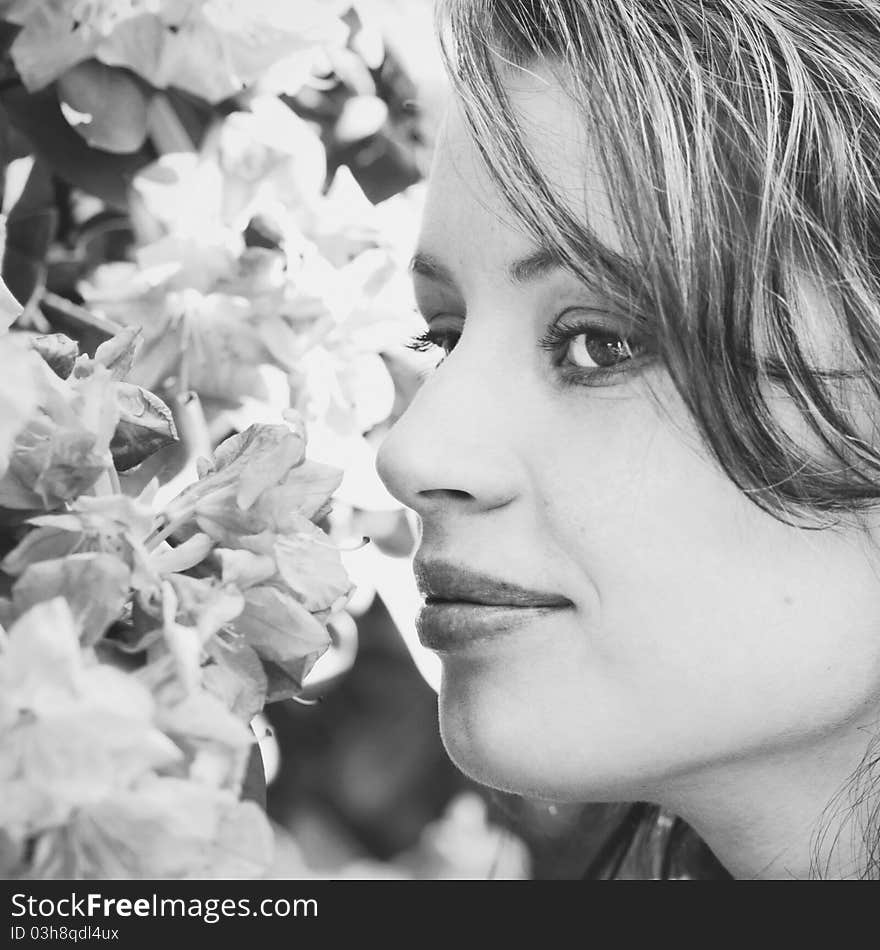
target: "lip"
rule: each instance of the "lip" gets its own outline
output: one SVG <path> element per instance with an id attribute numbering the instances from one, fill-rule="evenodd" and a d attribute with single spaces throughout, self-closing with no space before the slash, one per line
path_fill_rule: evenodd
<path id="1" fill-rule="evenodd" d="M 415 558 L 414 570 L 418 586 L 425 599 L 425 604 L 418 615 L 416 625 L 420 641 L 425 647 L 441 653 L 459 650 L 473 643 L 497 638 L 513 632 L 549 614 L 572 607 L 572 601 L 560 594 L 526 587 L 510 580 L 499 578 L 479 570 L 466 568 L 450 560 Z"/>
<path id="2" fill-rule="evenodd" d="M 480 643 L 501 638 L 533 623 L 545 616 L 567 609 L 561 606 L 551 607 L 519 607 L 477 604 L 466 602 L 438 601 L 424 605 L 416 619 L 416 627 L 419 639 L 423 646 L 437 653 L 450 653 L 462 650 Z"/>
<path id="3" fill-rule="evenodd" d="M 476 569 L 467 568 L 450 560 L 422 559 L 417 557 L 414 562 L 414 571 L 418 588 L 429 605 L 437 601 L 475 604 L 489 606 L 532 608 L 543 607 L 568 607 L 573 605 L 569 599 L 556 593 L 527 588 L 510 580 L 502 579 Z"/>

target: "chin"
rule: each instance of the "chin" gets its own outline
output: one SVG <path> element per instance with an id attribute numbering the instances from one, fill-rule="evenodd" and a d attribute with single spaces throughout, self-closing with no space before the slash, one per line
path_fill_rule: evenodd
<path id="1" fill-rule="evenodd" d="M 492 741 L 499 731 L 493 728 L 484 720 L 472 717 L 471 713 L 460 708 L 448 710 L 441 700 L 440 723 L 440 732 L 443 743 L 450 760 L 464 775 L 478 784 L 504 792 L 538 798 L 550 797 L 543 781 L 525 766 L 524 750 L 518 746 L 511 746 L 510 741 L 503 736 L 500 741 Z"/>
<path id="2" fill-rule="evenodd" d="M 447 753 L 454 765 L 467 777 L 484 786 L 534 799 L 558 802 L 576 802 L 622 800 L 629 797 L 631 787 L 622 776 L 618 757 L 612 754 L 604 764 L 599 756 L 583 756 L 576 761 L 569 748 L 562 748 L 554 739 L 562 739 L 558 731 L 550 735 L 541 715 L 530 716 L 526 705 L 492 702 L 483 690 L 452 682 L 447 678 L 440 693 L 439 706 L 440 734 Z M 598 737 L 585 738 L 582 751 L 598 748 Z"/>
<path id="3" fill-rule="evenodd" d="M 596 720 L 582 710 L 564 709 L 564 696 L 556 693 L 543 705 L 532 690 L 502 684 L 492 676 L 457 675 L 446 666 L 439 699 L 439 721 L 441 738 L 449 758 L 462 773 L 480 785 L 534 799 L 557 802 L 661 801 L 677 764 L 661 754 L 662 742 L 652 741 L 646 745 L 644 730 L 627 726 L 621 716 Z M 609 708 L 605 703 L 596 703 L 595 708 Z M 520 696 L 531 696 L 531 700 L 518 701 Z"/>

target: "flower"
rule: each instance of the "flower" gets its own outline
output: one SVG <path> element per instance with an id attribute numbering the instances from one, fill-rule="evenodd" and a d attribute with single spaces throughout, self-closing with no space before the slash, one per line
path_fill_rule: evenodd
<path id="1" fill-rule="evenodd" d="M 342 44 L 349 30 L 339 18 L 341 5 L 310 0 L 280 6 L 273 0 L 251 0 L 246 4 L 230 0 L 7 0 L 0 4 L 0 16 L 23 27 L 11 47 L 12 58 L 28 90 L 39 90 L 84 60 L 94 58 L 107 65 L 132 70 L 156 88 L 176 87 L 213 102 L 228 98 L 259 78 L 267 69 L 324 44 Z"/>
<path id="2" fill-rule="evenodd" d="M 86 552 L 32 563 L 22 573 L 12 588 L 14 610 L 23 615 L 34 605 L 60 597 L 68 604 L 77 633 L 83 645 L 94 645 L 102 638 L 111 624 L 121 616 L 129 597 L 131 576 L 131 569 L 115 555 L 102 552 Z"/>
<path id="3" fill-rule="evenodd" d="M 223 184 L 222 211 L 224 220 L 242 229 L 258 214 L 292 215 L 295 224 L 304 230 L 314 225 L 324 207 L 322 193 L 327 171 L 326 155 L 320 139 L 313 127 L 300 118 L 276 96 L 260 95 L 250 99 L 247 111 L 235 111 L 215 126 L 202 147 L 202 161 L 211 161 L 221 170 Z"/>
<path id="4" fill-rule="evenodd" d="M 15 509 L 54 509 L 92 487 L 100 475 L 113 466 L 110 446 L 120 415 L 115 385 L 111 372 L 98 364 L 87 377 L 61 380 L 41 361 L 34 369 L 39 394 L 37 410 L 16 436 L 5 473 L 0 481 L 0 507 Z"/>
<path id="5" fill-rule="evenodd" d="M 140 239 L 131 262 L 115 262 L 101 265 L 78 286 L 88 306 L 105 317 L 142 330 L 145 340 L 128 380 L 151 392 L 174 376 L 183 387 L 233 405 L 245 396 L 264 400 L 268 394 L 259 369 L 263 364 L 289 367 L 300 351 L 292 324 L 282 316 L 288 286 L 288 261 L 284 251 L 245 247 L 242 234 L 249 215 L 257 209 L 274 182 L 286 180 L 285 170 L 245 187 L 243 178 L 222 170 L 213 155 L 168 154 L 136 176 L 133 187 L 135 229 Z M 287 163 L 304 161 L 299 144 L 311 141 L 297 132 L 284 157 Z M 282 130 L 285 113 L 296 130 L 302 124 L 286 106 L 276 103 L 282 115 L 273 121 Z M 320 154 L 323 163 L 323 150 L 313 133 L 309 133 Z"/>
<path id="6" fill-rule="evenodd" d="M 14 342 L 9 335 L 0 335 L 0 361 L 5 369 L 0 379 L 0 487 L 8 469 L 16 439 L 37 409 L 40 394 L 39 375 L 42 371 L 40 357 L 34 352 L 25 350 Z"/>
<path id="7" fill-rule="evenodd" d="M 32 606 L 0 639 L 0 778 L 5 793 L 0 798 L 0 826 L 17 839 L 66 823 L 81 806 L 104 800 L 158 767 L 171 766 L 180 756 L 180 750 L 154 726 L 155 704 L 149 691 L 134 678 L 98 661 L 93 651 L 81 647 L 74 618 L 66 601 L 60 597 Z"/>
<path id="8" fill-rule="evenodd" d="M 0 563 L 2 570 L 15 577 L 22 576 L 30 566 L 51 560 L 89 552 L 103 552 L 113 555 L 131 571 L 131 584 L 136 589 L 155 589 L 159 581 L 144 543 L 154 524 L 154 513 L 143 501 L 122 495 L 106 495 L 95 497 L 85 495 L 72 502 L 64 513 L 35 516 L 26 522 L 33 527 Z"/>
<path id="9" fill-rule="evenodd" d="M 189 684 L 195 682 L 204 650 L 221 669 L 210 674 L 216 687 L 241 698 L 246 705 L 261 691 L 268 701 L 295 695 L 301 690 L 303 678 L 331 643 L 325 624 L 332 613 L 342 608 L 353 590 L 337 548 L 310 519 L 319 520 L 327 510 L 329 499 L 342 477 L 337 470 L 305 459 L 305 435 L 300 418 L 290 414 L 285 425 L 257 424 L 226 440 L 215 450 L 212 461 L 200 464 L 200 478 L 166 506 L 159 537 L 173 537 L 187 544 L 195 537 L 207 536 L 217 544 L 216 557 L 220 565 L 222 590 L 240 591 L 244 601 L 226 616 L 228 634 L 220 642 L 234 652 L 246 648 L 260 659 L 265 674 L 254 677 L 248 667 L 248 652 L 243 666 L 210 642 L 210 635 L 196 638 L 171 619 L 177 607 L 165 619 L 165 635 Z M 207 581 L 186 580 L 186 596 L 208 595 Z M 191 617 L 206 617 L 206 606 L 188 608 Z M 235 684 L 236 672 L 244 674 L 245 683 Z"/>
<path id="10" fill-rule="evenodd" d="M 193 111 L 215 117 L 195 152 L 168 154 L 118 184 L 115 206 L 129 185 L 128 216 L 121 231 L 112 211 L 113 248 L 131 237 L 126 260 L 93 265 L 107 249 L 108 208 L 75 189 L 73 239 L 50 286 L 63 293 L 83 265 L 92 268 L 79 286 L 85 306 L 35 295 L 26 315 L 0 279 L 0 516 L 9 526 L 0 571 L 0 874 L 13 877 L 136 878 L 248 877 L 262 874 L 271 859 L 272 828 L 257 806 L 239 800 L 254 764 L 251 721 L 267 702 L 297 696 L 317 660 L 345 634 L 352 655 L 354 623 L 343 610 L 353 589 L 338 550 L 324 530 L 343 476 L 338 467 L 306 456 L 306 423 L 357 444 L 393 410 L 394 390 L 380 354 L 393 304 L 387 292 L 400 268 L 399 228 L 389 241 L 384 217 L 394 202 L 375 212 L 344 170 L 326 195 L 327 158 L 318 133 L 274 94 L 297 91 L 327 47 L 346 41 L 348 0 L 48 0 L 0 0 L 0 18 L 12 24 L 10 56 L 28 92 L 49 88 L 33 101 L 60 113 L 85 141 L 89 183 L 141 161 L 144 147 L 189 149 L 189 98 L 203 100 Z M 78 335 L 87 351 L 110 320 L 124 329 L 87 356 L 64 334 L 46 334 L 45 320 Z M 28 179 L 27 196 L 40 201 L 41 168 Z M 241 423 L 246 409 L 261 421 Z M 136 153 L 120 159 L 94 152 Z M 230 428 L 236 434 L 209 451 Z"/>
<path id="11" fill-rule="evenodd" d="M 115 879 L 241 879 L 261 877 L 271 862 L 274 848 L 272 829 L 260 807 L 251 802 L 240 802 L 233 794 L 199 783 L 176 778 L 151 776 L 131 788 L 79 809 L 66 825 L 43 836 L 37 846 L 31 875 L 38 878 Z"/>

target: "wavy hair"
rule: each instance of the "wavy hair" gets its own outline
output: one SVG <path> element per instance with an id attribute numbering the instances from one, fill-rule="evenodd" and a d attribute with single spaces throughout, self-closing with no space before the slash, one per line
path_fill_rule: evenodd
<path id="1" fill-rule="evenodd" d="M 880 0 L 437 0 L 438 29 L 449 75 L 483 159 L 525 230 L 566 266 L 646 327 L 711 456 L 750 499 L 781 521 L 812 529 L 850 522 L 863 528 L 880 495 Z M 573 209 L 555 192 L 529 150 L 506 90 L 511 73 L 538 65 L 549 70 L 583 113 L 623 241 L 624 253 L 603 244 L 588 222 L 588 209 Z"/>

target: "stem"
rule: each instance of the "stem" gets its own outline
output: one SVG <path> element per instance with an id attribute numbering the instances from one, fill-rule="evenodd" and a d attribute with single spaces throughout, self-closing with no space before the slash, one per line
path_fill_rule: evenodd
<path id="1" fill-rule="evenodd" d="M 172 400 L 175 418 L 180 438 L 186 450 L 187 460 L 193 462 L 200 457 L 210 458 L 212 454 L 212 446 L 208 426 L 200 398 L 195 391 L 189 390 L 175 396 Z"/>
<path id="2" fill-rule="evenodd" d="M 185 406 L 190 398 L 196 394 L 190 390 L 190 357 L 189 322 L 184 316 L 181 344 L 181 350 L 177 384 L 177 398 Z"/>
<path id="3" fill-rule="evenodd" d="M 148 551 L 153 551 L 164 541 L 190 520 L 194 511 L 194 504 L 182 506 L 180 511 L 173 511 L 173 509 L 167 509 L 158 516 L 158 523 L 156 527 L 144 541 L 145 546 Z"/>
<path id="4" fill-rule="evenodd" d="M 122 494 L 119 478 L 114 466 L 110 465 L 103 471 L 94 484 L 92 488 L 92 492 L 95 497 L 111 495 Z"/>

